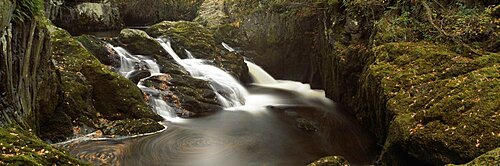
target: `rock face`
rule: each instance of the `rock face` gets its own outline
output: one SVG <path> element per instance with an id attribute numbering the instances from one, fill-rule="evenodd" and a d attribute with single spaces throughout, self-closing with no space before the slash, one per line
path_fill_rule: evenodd
<path id="1" fill-rule="evenodd" d="M 49 0 L 45 2 L 45 8 L 47 16 L 54 24 L 74 34 L 78 34 L 82 32 L 96 31 L 111 30 L 118 29 L 124 26 L 123 21 L 118 8 L 115 4 L 113 4 L 108 1 L 104 2 L 100 1 L 96 2 L 93 2 L 89 0 L 87 2 L 83 1 L 79 3 L 76 3 L 72 1 L 64 0 Z"/>
<path id="2" fill-rule="evenodd" d="M 121 14 L 126 25 L 136 26 L 141 25 L 149 25 L 157 23 L 166 20 L 192 20 L 196 17 L 197 11 L 203 0 L 185 0 L 181 1 L 161 0 L 143 0 L 139 1 L 133 0 L 112 0 L 112 2 L 118 5 Z"/>
<path id="3" fill-rule="evenodd" d="M 120 60 L 121 60 L 117 52 L 113 50 L 113 48 L 102 40 L 94 36 L 90 35 L 82 35 L 75 38 L 90 52 L 103 64 L 111 67 L 115 70 L 119 68 L 120 68 Z"/>
<path id="4" fill-rule="evenodd" d="M 239 35 L 244 48 L 256 50 L 258 56 L 265 56 L 264 60 L 254 59 L 257 63 L 268 64 L 263 67 L 279 78 L 283 78 L 278 70 L 294 71 L 295 66 L 303 71 L 295 71 L 300 75 L 288 75 L 295 80 L 312 81 L 312 85 L 321 86 L 327 91 L 327 96 L 351 108 L 352 113 L 377 136 L 384 147 L 380 161 L 381 165 L 405 165 L 418 163 L 432 165 L 441 165 L 449 163 L 465 163 L 486 152 L 500 146 L 498 113 L 499 103 L 494 101 L 499 99 L 498 51 L 495 47 L 498 43 L 498 5 L 486 7 L 491 2 L 479 2 L 474 4 L 465 0 L 459 5 L 444 1 L 407 1 L 390 2 L 373 0 L 374 1 L 329 1 L 285 2 L 279 1 L 257 2 L 230 1 L 225 3 L 228 19 L 221 21 L 230 27 L 216 29 Z M 286 58 L 295 60 L 289 63 L 292 67 L 279 66 L 283 61 L 272 59 Z M 303 50 L 294 50 L 297 46 Z M 305 80 L 301 75 L 306 75 Z"/>

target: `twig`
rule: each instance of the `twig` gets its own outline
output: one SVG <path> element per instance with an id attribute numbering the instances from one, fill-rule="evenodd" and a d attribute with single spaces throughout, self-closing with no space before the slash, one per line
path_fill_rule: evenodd
<path id="1" fill-rule="evenodd" d="M 433 18 L 432 17 L 432 10 L 427 3 L 426 0 L 422 0 L 420 1 L 425 10 L 427 19 L 433 27 L 443 35 L 449 38 L 454 42 L 461 45 L 465 48 L 467 49 L 474 54 L 481 56 L 483 55 L 465 43 L 460 40 L 449 34 L 445 31 L 437 26 L 434 22 Z"/>

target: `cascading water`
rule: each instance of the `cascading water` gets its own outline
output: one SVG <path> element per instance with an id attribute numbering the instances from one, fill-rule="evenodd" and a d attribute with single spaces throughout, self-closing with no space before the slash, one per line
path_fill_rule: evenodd
<path id="1" fill-rule="evenodd" d="M 196 59 L 192 56 L 190 52 L 186 50 L 190 59 L 181 59 L 173 49 L 171 45 L 170 41 L 162 38 L 156 39 L 161 45 L 169 54 L 174 60 L 188 71 L 192 76 L 196 78 L 205 80 L 210 82 L 212 88 L 215 92 L 218 98 L 222 105 L 226 108 L 243 105 L 245 102 L 245 98 L 248 94 L 247 90 L 233 77 L 225 71 L 219 68 L 209 64 L 207 60 L 200 59 Z"/>
<path id="2" fill-rule="evenodd" d="M 361 128 L 336 110 L 331 101 L 324 97 L 324 92 L 311 89 L 309 85 L 291 81 L 276 80 L 261 68 L 252 62 L 246 61 L 250 74 L 254 79 L 253 86 L 249 86 L 249 92 L 231 76 L 223 70 L 211 65 L 205 60 L 195 58 L 185 49 L 189 59 L 180 59 L 170 45 L 170 42 L 159 39 L 160 43 L 176 62 L 182 66 L 194 77 L 209 81 L 221 103 L 228 109 L 242 111 L 223 111 L 213 115 L 186 121 L 182 123 L 168 123 L 168 129 L 158 134 L 130 139 L 83 142 L 71 147 L 71 153 L 91 161 L 96 161 L 96 156 L 107 156 L 104 162 L 99 160 L 96 164 L 110 163 L 121 165 L 270 165 L 302 165 L 324 156 L 333 155 L 341 155 L 345 157 L 353 164 L 362 164 L 372 163 L 375 156 L 370 149 L 374 142 Z M 149 70 L 153 76 L 161 75 L 155 60 L 145 56 L 132 55 L 122 48 L 118 47 L 113 47 L 122 58 L 122 67 L 119 72 L 125 76 L 137 70 Z M 174 108 L 170 107 L 162 98 L 164 92 L 146 87 L 139 82 L 138 86 L 145 92 L 150 95 L 150 104 L 159 115 L 171 122 L 177 120 Z M 232 48 L 223 42 L 224 47 L 230 51 L 236 51 Z M 266 112 L 257 117 L 255 112 Z M 319 99 L 325 102 L 314 102 Z"/>

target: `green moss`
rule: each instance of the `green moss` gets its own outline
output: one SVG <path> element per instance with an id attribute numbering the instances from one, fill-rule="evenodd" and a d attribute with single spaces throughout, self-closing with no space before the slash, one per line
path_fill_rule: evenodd
<path id="1" fill-rule="evenodd" d="M 338 156 L 331 156 L 329 157 L 325 157 L 313 162 L 307 166 L 347 166 L 351 165 L 342 157 Z"/>
<path id="2" fill-rule="evenodd" d="M 472 161 L 468 163 L 460 165 L 461 166 L 475 166 L 494 165 L 499 165 L 500 163 L 500 148 L 496 148 L 496 149 L 490 151 L 476 158 Z M 447 166 L 453 166 L 451 164 Z"/>
<path id="3" fill-rule="evenodd" d="M 92 103 L 96 111 L 106 118 L 112 120 L 116 119 L 135 118 L 151 118 L 157 120 L 162 120 L 162 118 L 154 114 L 144 101 L 141 91 L 129 80 L 111 71 L 103 65 L 76 40 L 71 37 L 66 31 L 54 27 L 50 28 L 52 46 L 54 46 L 53 51 L 54 59 L 56 62 L 56 66 L 61 73 L 67 73 L 65 84 L 63 91 L 70 93 L 77 93 L 68 97 L 75 98 L 75 108 L 89 108 L 88 101 L 85 101 L 85 93 L 91 88 Z M 98 116 L 90 109 L 78 113 L 90 116 Z"/>
<path id="4" fill-rule="evenodd" d="M 374 81 L 380 80 L 379 86 L 387 100 L 387 110 L 397 118 L 405 116 L 405 123 L 392 122 L 385 148 L 395 145 L 401 146 L 416 158 L 428 158 L 425 162 L 434 163 L 458 163 L 467 161 L 493 148 L 500 146 L 500 138 L 498 134 L 500 123 L 496 119 L 500 105 L 497 101 L 500 97 L 500 73 L 500 54 L 489 54 L 485 56 L 474 58 L 469 58 L 455 53 L 445 46 L 426 43 L 392 43 L 373 48 L 377 58 L 368 70 L 369 75 L 373 76 Z"/>
<path id="5" fill-rule="evenodd" d="M 39 139 L 32 133 L 19 128 L 14 126 L 0 127 L 0 165 L 50 165 L 54 164 L 59 165 L 91 165 L 76 159 L 72 157 L 66 152 L 53 147 Z"/>

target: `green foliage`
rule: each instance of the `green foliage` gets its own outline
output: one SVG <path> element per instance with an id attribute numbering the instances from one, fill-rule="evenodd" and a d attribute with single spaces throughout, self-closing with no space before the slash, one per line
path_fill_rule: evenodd
<path id="1" fill-rule="evenodd" d="M 43 8 L 43 1 L 41 0 L 17 0 L 16 3 L 16 8 L 14 11 L 13 19 L 12 17 L 13 22 L 24 22 L 25 20 L 29 20 L 34 18 L 34 17 L 42 14 L 44 9 Z"/>

